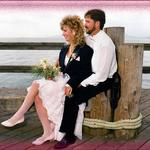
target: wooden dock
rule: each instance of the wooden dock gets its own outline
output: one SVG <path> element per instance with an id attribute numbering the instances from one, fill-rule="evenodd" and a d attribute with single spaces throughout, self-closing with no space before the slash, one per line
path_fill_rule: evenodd
<path id="1" fill-rule="evenodd" d="M 87 135 L 84 134 L 83 139 L 84 140 L 79 140 L 74 144 L 68 147 L 67 150 L 120 150 L 149 150 L 150 148 L 150 95 L 150 90 L 144 90 L 143 89 L 140 103 L 140 109 L 143 116 L 143 122 L 141 127 L 139 130 L 139 134 L 134 139 L 128 140 L 115 139 L 111 133 L 109 136 L 101 137 L 94 137 Z M 30 111 L 29 111 L 26 116 L 26 121 L 22 124 L 18 126 L 11 128 L 4 128 L 4 127 L 0 125 L 0 150 L 48 150 L 53 149 L 53 145 L 57 142 L 47 142 L 44 144 L 40 146 L 34 146 L 30 143 L 42 134 L 42 130 L 41 125 L 38 119 L 34 110 L 34 109 Z M 0 122 L 10 117 L 13 113 L 12 111 L 6 111 L 1 105 L 0 114 Z"/>

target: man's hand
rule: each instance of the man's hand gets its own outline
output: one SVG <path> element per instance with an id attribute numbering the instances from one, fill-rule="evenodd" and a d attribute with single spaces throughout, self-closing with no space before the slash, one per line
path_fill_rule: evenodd
<path id="1" fill-rule="evenodd" d="M 64 90 L 66 96 L 70 96 L 72 92 L 72 87 L 70 85 L 66 84 Z"/>

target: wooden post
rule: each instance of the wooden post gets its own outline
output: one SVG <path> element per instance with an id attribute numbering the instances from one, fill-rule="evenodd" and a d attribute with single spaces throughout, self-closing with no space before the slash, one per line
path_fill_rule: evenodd
<path id="1" fill-rule="evenodd" d="M 119 104 L 115 112 L 114 122 L 115 121 L 116 121 L 124 119 L 134 119 L 138 117 L 140 113 L 139 106 L 140 99 L 141 93 L 142 72 L 143 56 L 143 45 L 131 44 L 123 44 L 118 47 L 118 61 L 119 73 L 121 77 L 121 97 L 119 101 Z M 120 129 L 122 130 L 115 130 L 115 136 L 119 138 L 129 139 L 134 137 L 137 133 L 138 130 L 137 129 L 131 130 L 126 130 Z"/>
<path id="2" fill-rule="evenodd" d="M 111 121 L 111 111 L 109 98 L 109 92 L 107 97 L 104 92 L 103 92 L 99 94 L 95 96 L 95 97 L 90 100 L 90 110 L 87 116 L 87 112 L 86 111 L 86 116 L 87 118 L 98 119 L 109 121 Z M 109 133 L 109 130 L 107 129 L 94 128 L 84 127 L 84 132 L 91 135 L 98 136 L 96 135 L 101 136 L 105 135 Z"/>
<path id="3" fill-rule="evenodd" d="M 108 27 L 110 28 L 105 28 L 105 32 L 109 35 L 107 36 L 111 36 L 110 37 L 114 43 L 116 47 L 116 52 L 117 62 L 118 60 L 118 49 L 119 45 L 124 43 L 125 35 L 125 31 L 124 27 Z"/>
<path id="4" fill-rule="evenodd" d="M 124 43 L 125 34 L 123 33 L 125 32 L 124 27 L 109 27 L 104 29 L 108 36 L 109 35 L 110 36 L 116 47 L 116 49 L 118 45 L 122 43 Z"/>
<path id="5" fill-rule="evenodd" d="M 119 103 L 114 115 L 114 121 L 116 121 L 124 119 L 134 119 L 138 117 L 140 112 L 139 110 L 139 106 L 141 91 L 142 74 L 143 56 L 143 45 L 137 44 L 124 44 L 124 28 L 122 27 L 113 27 L 111 28 L 106 28 L 105 30 L 109 36 L 110 36 L 115 44 L 116 48 L 116 52 L 118 64 L 118 71 L 121 77 L 121 97 L 119 101 Z M 136 135 L 138 130 L 136 129 L 134 130 L 115 130 L 115 135 L 117 138 L 121 138 L 128 139 L 132 138 Z"/>

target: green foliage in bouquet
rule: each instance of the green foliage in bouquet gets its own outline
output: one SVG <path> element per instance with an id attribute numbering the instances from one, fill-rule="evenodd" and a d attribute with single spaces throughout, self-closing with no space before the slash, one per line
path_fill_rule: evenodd
<path id="1" fill-rule="evenodd" d="M 44 59 L 40 61 L 40 63 L 32 68 L 32 72 L 34 75 L 44 77 L 46 79 L 50 79 L 48 78 L 52 79 L 56 77 L 56 75 L 57 77 L 60 71 L 60 68 L 56 67 L 55 65 L 49 64 L 48 60 Z"/>

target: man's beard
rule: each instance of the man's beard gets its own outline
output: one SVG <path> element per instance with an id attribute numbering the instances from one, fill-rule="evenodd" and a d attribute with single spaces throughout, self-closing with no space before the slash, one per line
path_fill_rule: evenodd
<path id="1" fill-rule="evenodd" d="M 92 29 L 87 31 L 86 29 L 86 33 L 89 34 L 90 34 L 94 32 L 95 30 L 95 25 Z"/>

